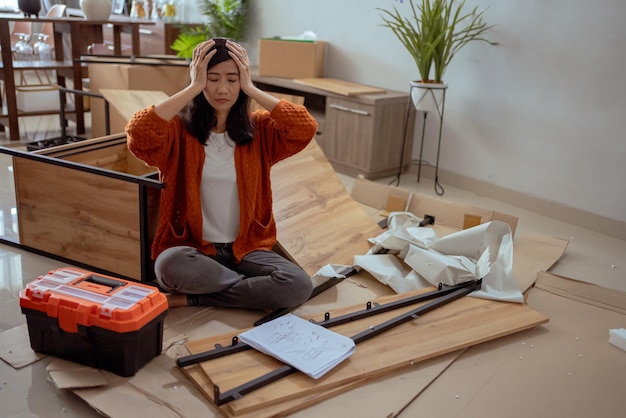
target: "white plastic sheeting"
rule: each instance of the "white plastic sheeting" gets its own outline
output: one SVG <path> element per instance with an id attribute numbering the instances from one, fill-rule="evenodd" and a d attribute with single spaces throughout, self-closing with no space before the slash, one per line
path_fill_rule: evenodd
<path id="1" fill-rule="evenodd" d="M 512 270 L 513 260 L 513 239 L 511 229 L 507 223 L 496 221 L 486 223 L 439 238 L 432 228 L 418 226 L 421 219 L 408 212 L 394 212 L 389 215 L 389 229 L 370 240 L 373 245 L 368 254 L 355 256 L 354 267 L 368 272 L 382 283 L 389 285 L 397 294 L 442 284 L 451 285 L 483 278 L 481 290 L 473 292 L 470 296 L 510 302 L 523 303 L 523 296 Z M 333 270 L 327 266 L 319 271 L 316 275 L 330 277 L 332 271 L 337 271 L 337 265 Z"/>

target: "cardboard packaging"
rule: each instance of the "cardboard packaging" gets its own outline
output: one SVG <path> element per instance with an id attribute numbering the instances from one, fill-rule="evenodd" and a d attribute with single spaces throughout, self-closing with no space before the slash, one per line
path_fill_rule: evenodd
<path id="1" fill-rule="evenodd" d="M 320 41 L 307 41 L 272 39 L 259 39 L 259 75 L 269 77 L 296 78 L 320 78 L 324 77 L 324 71 L 326 48 L 326 42 Z"/>
<path id="2" fill-rule="evenodd" d="M 380 184 L 358 177 L 354 182 L 351 194 L 355 200 L 373 209 L 373 211 L 368 211 L 372 217 L 379 216 L 380 220 L 390 212 L 401 211 L 408 211 L 421 218 L 427 215 L 434 216 L 437 224 L 456 230 L 465 229 L 492 221 L 501 221 L 509 224 L 513 237 L 517 228 L 518 218 L 498 211 L 486 209 L 474 206 L 455 203 L 421 194 L 413 193 L 405 189 L 393 186 Z"/>
<path id="3" fill-rule="evenodd" d="M 49 85 L 25 85 L 16 87 L 16 98 L 18 110 L 22 112 L 48 112 L 59 111 L 60 107 L 60 101 L 59 92 L 56 87 Z"/>
<path id="4" fill-rule="evenodd" d="M 160 354 L 162 348 L 164 319 L 167 311 L 167 298 L 155 287 L 67 267 L 51 271 L 30 283 L 20 293 L 20 308 L 26 317 L 31 347 L 34 351 L 53 355 L 89 366 L 107 370 L 122 376 L 132 376 L 150 360 Z"/>
<path id="5" fill-rule="evenodd" d="M 90 91 L 94 93 L 100 93 L 101 89 L 140 90 L 161 91 L 170 96 L 186 87 L 189 82 L 189 68 L 186 62 L 162 60 L 136 59 L 133 63 L 123 62 L 119 64 L 101 63 L 89 63 L 88 70 L 90 81 Z M 106 135 L 104 117 L 104 104 L 102 100 L 92 99 L 91 104 L 92 121 L 91 134 L 93 138 Z M 119 115 L 112 111 L 110 121 L 111 133 L 118 133 L 123 132 L 127 119 L 119 119 Z"/>

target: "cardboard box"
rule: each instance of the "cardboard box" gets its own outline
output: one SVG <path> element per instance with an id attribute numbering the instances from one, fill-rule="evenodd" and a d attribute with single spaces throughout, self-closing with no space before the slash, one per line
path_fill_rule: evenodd
<path id="1" fill-rule="evenodd" d="M 186 87 L 189 82 L 189 66 L 183 61 L 176 61 L 160 60 L 164 65 L 156 65 L 160 61 L 156 59 L 137 59 L 132 63 L 123 61 L 119 64 L 101 63 L 89 63 L 88 68 L 90 83 L 90 91 L 94 93 L 100 93 L 100 89 L 140 90 L 161 91 L 170 96 Z M 91 99 L 92 122 L 91 131 L 92 137 L 105 136 L 104 107 L 103 100 Z M 111 134 L 123 132 L 127 120 L 118 120 L 114 112 L 111 116 Z"/>
<path id="2" fill-rule="evenodd" d="M 16 98 L 18 111 L 25 112 L 49 112 L 59 111 L 60 107 L 60 100 L 58 88 L 51 85 L 25 85 L 23 86 L 16 86 Z"/>
<path id="3" fill-rule="evenodd" d="M 122 376 L 132 376 L 150 360 L 160 354 L 163 340 L 163 326 L 168 304 L 166 298 L 156 287 L 127 281 L 68 267 L 53 270 L 30 283 L 20 293 L 20 307 L 27 320 L 31 347 L 34 351 L 53 355 L 86 365 L 111 371 Z"/>
<path id="4" fill-rule="evenodd" d="M 514 236 L 518 221 L 517 217 L 500 212 L 469 205 L 464 205 L 421 194 L 417 194 L 401 188 L 377 183 L 359 177 L 355 178 L 351 194 L 355 200 L 375 210 L 380 218 L 387 216 L 389 212 L 398 211 L 408 211 L 421 218 L 430 215 L 435 217 L 435 224 L 451 228 L 457 230 L 466 229 L 486 222 L 498 220 L 509 224 L 512 233 Z"/>
<path id="5" fill-rule="evenodd" d="M 291 78 L 295 79 L 300 78 L 319 78 L 324 77 L 324 71 L 326 48 L 326 43 L 322 41 L 302 41 L 271 39 L 260 39 L 259 44 L 259 76 Z"/>

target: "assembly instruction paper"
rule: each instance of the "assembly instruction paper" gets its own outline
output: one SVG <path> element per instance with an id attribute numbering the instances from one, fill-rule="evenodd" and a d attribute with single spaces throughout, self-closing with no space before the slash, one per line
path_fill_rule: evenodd
<path id="1" fill-rule="evenodd" d="M 281 361 L 294 367 L 313 378 L 318 379 L 352 354 L 356 348 L 353 340 L 349 338 L 292 314 L 288 314 L 239 334 L 239 339 L 252 347 Z"/>

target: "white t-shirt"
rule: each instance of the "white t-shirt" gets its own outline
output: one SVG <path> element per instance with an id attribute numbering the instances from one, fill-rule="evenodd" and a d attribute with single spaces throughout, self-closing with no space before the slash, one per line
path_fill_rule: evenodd
<path id="1" fill-rule="evenodd" d="M 239 233 L 240 208 L 237 185 L 237 180 L 234 159 L 235 144 L 228 137 L 226 133 L 217 133 L 211 132 L 205 148 L 205 159 L 202 173 L 200 190 L 202 206 L 203 226 L 203 240 L 215 243 L 232 243 Z"/>

